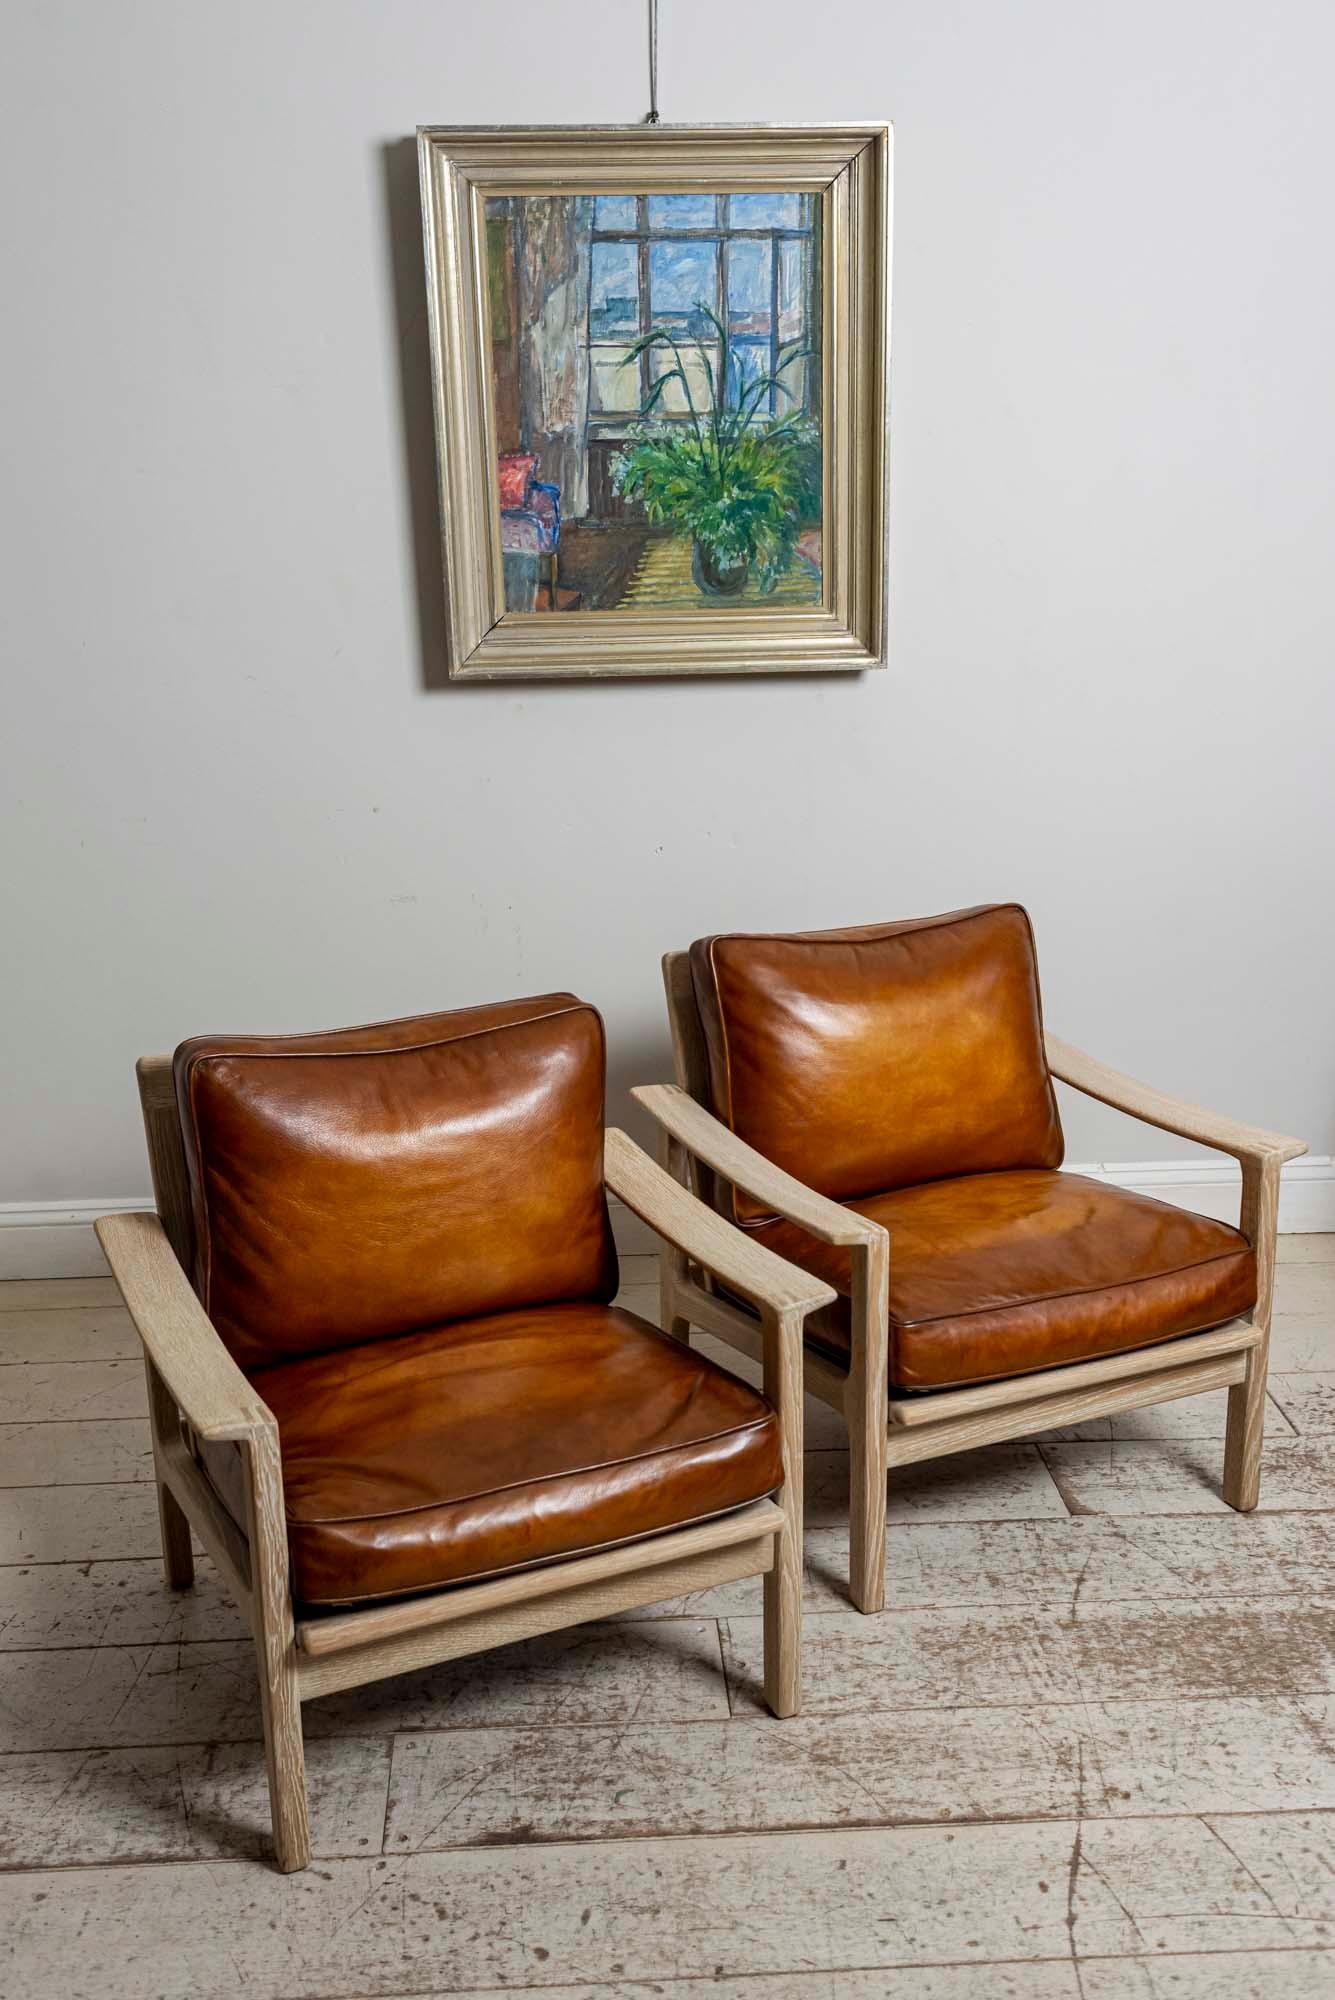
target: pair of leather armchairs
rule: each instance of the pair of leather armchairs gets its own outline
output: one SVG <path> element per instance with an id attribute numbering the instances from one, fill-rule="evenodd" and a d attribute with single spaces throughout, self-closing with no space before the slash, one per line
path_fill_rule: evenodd
<path id="1" fill-rule="evenodd" d="M 565 993 L 328 1034 L 199 1038 L 138 1067 L 159 1214 L 106 1217 L 98 1231 L 144 1342 L 166 1572 L 177 1588 L 193 1580 L 192 1526 L 234 1589 L 255 1631 L 277 1860 L 287 1870 L 309 1859 L 300 1705 L 314 1696 L 745 1575 L 765 1577 L 765 1696 L 781 1717 L 800 1706 L 802 1387 L 839 1409 L 850 1427 L 850 1594 L 864 1611 L 883 1604 L 886 1466 L 1224 1384 L 1230 1389 L 1225 1495 L 1240 1509 L 1256 1504 L 1279 1165 L 1302 1146 L 1174 1104 L 1044 1039 L 1032 939 L 1024 911 L 1004 905 L 925 921 L 822 934 L 712 937 L 665 961 L 679 1084 L 636 1091 L 664 1133 L 661 1167 L 604 1123 L 604 1030 L 593 1008 Z M 1063 1151 L 1053 1076 L 1238 1156 L 1244 1168 L 1240 1231 L 1059 1170 Z M 663 1331 L 611 1304 L 619 1281 L 606 1203 L 612 1191 L 663 1237 Z M 763 1392 L 690 1349 L 692 1328 L 710 1330 L 763 1363 Z"/>

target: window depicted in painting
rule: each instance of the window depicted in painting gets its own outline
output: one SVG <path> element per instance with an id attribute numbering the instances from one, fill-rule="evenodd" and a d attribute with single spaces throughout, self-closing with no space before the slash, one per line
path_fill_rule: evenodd
<path id="1" fill-rule="evenodd" d="M 751 193 L 491 197 L 487 203 L 487 283 L 506 607 L 512 611 L 717 609 L 731 605 L 818 604 L 822 597 L 820 294 L 818 208 L 809 194 Z"/>

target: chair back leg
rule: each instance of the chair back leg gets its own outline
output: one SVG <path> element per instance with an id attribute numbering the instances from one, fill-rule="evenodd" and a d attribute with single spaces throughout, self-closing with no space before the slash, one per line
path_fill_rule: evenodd
<path id="1" fill-rule="evenodd" d="M 1252 1511 L 1259 1499 L 1275 1263 L 1280 1167 L 1278 1158 L 1262 1162 L 1244 1161 L 1241 1230 L 1253 1246 L 1257 1265 L 1257 1302 L 1251 1318 L 1262 1330 L 1260 1340 L 1248 1351 L 1244 1379 L 1229 1389 L 1222 1496 L 1236 1511 Z"/>
<path id="2" fill-rule="evenodd" d="M 180 1422 L 177 1407 L 149 1358 L 145 1355 L 150 1427 L 154 1457 L 159 1521 L 165 1580 L 170 1589 L 183 1590 L 193 1586 L 195 1574 L 190 1522 L 164 1479 L 162 1462 L 165 1443 L 173 1433 L 179 1434 Z"/>
<path id="3" fill-rule="evenodd" d="M 849 1582 L 851 1602 L 866 1615 L 884 1609 L 887 1488 L 888 1367 L 888 1240 L 883 1237 L 876 1242 L 853 1248 L 852 1349 L 845 1404 L 850 1454 Z"/>

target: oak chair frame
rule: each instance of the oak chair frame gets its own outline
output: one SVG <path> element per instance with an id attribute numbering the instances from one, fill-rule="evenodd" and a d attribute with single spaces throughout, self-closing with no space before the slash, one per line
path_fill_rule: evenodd
<path id="1" fill-rule="evenodd" d="M 1044 1039 L 1051 1076 L 1148 1124 L 1236 1157 L 1242 1168 L 1240 1229 L 1256 1254 L 1258 1287 L 1253 1311 L 1213 1328 L 1122 1353 L 954 1389 L 896 1395 L 889 1385 L 888 1285 L 893 1243 L 887 1230 L 806 1186 L 737 1138 L 711 1111 L 706 1045 L 686 952 L 674 952 L 662 960 L 678 1084 L 639 1086 L 631 1094 L 658 1123 L 664 1169 L 713 1205 L 734 1186 L 808 1231 L 816 1240 L 848 1249 L 852 1266 L 851 1354 L 847 1369 L 808 1346 L 802 1356 L 806 1389 L 845 1418 L 850 1444 L 850 1599 L 868 1614 L 884 1608 L 887 1473 L 892 1468 L 1098 1416 L 1136 1409 L 1224 1387 L 1229 1391 L 1222 1492 L 1227 1504 L 1244 1513 L 1258 1505 L 1281 1167 L 1307 1150 L 1304 1142 L 1227 1119 L 1129 1078 L 1049 1034 Z M 727 1298 L 681 1246 L 666 1246 L 660 1256 L 662 1324 L 680 1339 L 699 1327 L 753 1357 L 761 1352 L 755 1315 Z"/>
<path id="2" fill-rule="evenodd" d="M 766 1393 L 778 1414 L 785 1478 L 778 1494 L 701 1522 L 529 1569 L 355 1610 L 303 1616 L 291 1593 L 278 1423 L 215 1331 L 191 1285 L 193 1231 L 187 1173 L 169 1057 L 151 1057 L 136 1065 L 158 1213 L 119 1213 L 97 1221 L 97 1234 L 143 1344 L 165 1576 L 170 1587 L 185 1590 L 194 1579 L 193 1531 L 226 1580 L 255 1640 L 275 1855 L 282 1872 L 303 1868 L 311 1858 L 300 1707 L 306 1700 L 743 1577 L 764 1576 L 764 1694 L 775 1715 L 789 1717 L 801 1709 L 802 1333 L 806 1313 L 836 1297 L 831 1288 L 742 1236 L 669 1177 L 615 1127 L 605 1131 L 604 1184 L 666 1241 L 752 1304 Z M 198 1459 L 200 1441 L 237 1450 L 246 1502 L 243 1525 L 226 1510 Z"/>

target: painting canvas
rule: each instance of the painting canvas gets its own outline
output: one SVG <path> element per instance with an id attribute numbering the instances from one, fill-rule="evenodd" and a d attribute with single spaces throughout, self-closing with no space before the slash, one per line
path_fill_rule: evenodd
<path id="1" fill-rule="evenodd" d="M 419 141 L 449 676 L 479 678 L 845 671 L 884 665 L 891 132 L 885 124 L 815 126 L 421 127 Z"/>
<path id="2" fill-rule="evenodd" d="M 819 206 L 811 193 L 755 190 L 709 193 L 515 194 L 486 201 L 487 307 L 497 458 L 497 499 L 506 609 L 513 613 L 639 610 L 696 611 L 752 604 L 819 604 L 822 597 L 822 502 Z"/>

